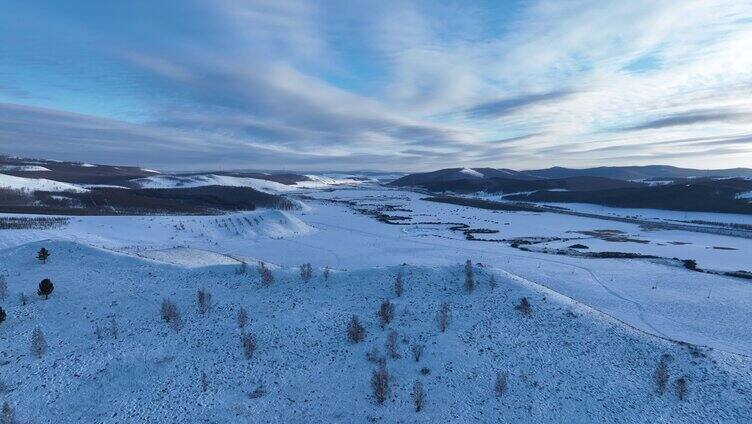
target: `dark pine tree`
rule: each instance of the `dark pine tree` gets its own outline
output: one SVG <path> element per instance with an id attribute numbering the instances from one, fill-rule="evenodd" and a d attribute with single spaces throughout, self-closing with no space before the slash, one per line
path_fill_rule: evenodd
<path id="1" fill-rule="evenodd" d="M 6 317 L 6 312 L 2 309 L 4 308 L 0 307 L 0 323 L 1 325 L 4 321 Z"/>
<path id="2" fill-rule="evenodd" d="M 38 295 L 43 296 L 47 299 L 54 289 L 54 286 L 50 279 L 46 278 L 40 282 L 38 290 Z"/>
<path id="3" fill-rule="evenodd" d="M 41 261 L 42 263 L 46 263 L 46 260 L 50 257 L 50 253 L 46 248 L 42 247 L 38 252 L 37 257 L 37 259 Z"/>

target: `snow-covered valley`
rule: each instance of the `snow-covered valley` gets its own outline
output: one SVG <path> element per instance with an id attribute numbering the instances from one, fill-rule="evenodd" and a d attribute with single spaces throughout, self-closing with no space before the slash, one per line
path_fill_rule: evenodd
<path id="1" fill-rule="evenodd" d="M 0 326 L 0 396 L 14 406 L 16 418 L 41 423 L 78 422 L 636 422 L 749 422 L 752 385 L 752 340 L 747 324 L 752 305 L 752 281 L 698 272 L 662 260 L 589 258 L 522 250 L 494 240 L 537 239 L 552 249 L 579 243 L 594 251 L 646 252 L 661 258 L 694 259 L 702 269 L 751 270 L 752 240 L 712 234 L 648 229 L 633 224 L 551 213 L 495 211 L 424 201 L 419 193 L 365 184 L 328 190 L 301 189 L 300 211 L 261 210 L 213 216 L 70 216 L 66 224 L 52 229 L 0 229 L 0 271 L 7 282 L 7 293 L 1 304 L 8 316 Z M 382 356 L 389 376 L 385 404 L 376 403 L 370 383 Z M 163 298 L 174 302 L 182 317 L 179 332 L 159 315 Z M 346 327 L 352 315 L 358 316 L 366 331 L 362 343 L 348 342 Z M 47 347 L 41 358 L 30 353 L 31 332 L 42 329 Z M 197 290 L 210 292 L 214 307 L 204 315 L 197 312 Z M 38 282 L 49 277 L 56 286 L 48 300 L 35 295 Z M 394 305 L 394 319 L 382 326 L 377 311 L 384 300 Z M 416 380 L 423 385 L 426 405 L 416 413 L 412 396 Z M 244 332 L 255 336 L 256 350 L 247 360 L 240 340 Z M 489 231 L 474 241 L 455 228 L 458 223 Z M 447 331 L 439 331 L 436 315 L 444 302 L 450 309 Z M 466 290 L 463 267 L 467 258 L 473 262 L 474 290 Z M 264 285 L 258 269 L 259 260 L 266 263 L 275 281 Z M 249 323 L 242 332 L 235 321 L 241 307 L 248 311 Z M 665 392 L 660 395 L 655 375 L 660 368 L 667 374 Z M 300 264 L 312 263 L 312 279 L 302 282 Z M 44 265 L 34 258 L 42 246 L 52 253 Z M 397 274 L 404 278 L 404 293 L 399 297 L 393 288 Z M 396 332 L 395 358 L 387 353 L 390 332 Z M 515 307 L 527 297 L 533 312 L 525 314 Z M 413 360 L 412 346 L 424 345 L 420 361 Z M 505 390 L 496 390 L 499 376 L 505 377 Z M 108 330 L 115 321 L 117 338 Z M 687 389 L 680 401 L 679 384 Z"/>

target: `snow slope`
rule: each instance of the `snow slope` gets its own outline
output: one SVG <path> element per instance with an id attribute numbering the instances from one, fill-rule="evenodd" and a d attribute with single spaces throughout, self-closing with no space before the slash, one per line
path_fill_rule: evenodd
<path id="1" fill-rule="evenodd" d="M 5 188 L 10 188 L 15 190 L 32 191 L 59 191 L 82 192 L 86 192 L 88 190 L 79 186 L 72 184 L 45 179 L 28 178 L 12 176 L 4 174 L 0 174 L 0 187 Z"/>
<path id="2" fill-rule="evenodd" d="M 34 172 L 44 172 L 51 170 L 43 166 L 37 165 L 0 165 L 0 171 L 11 171 Z"/>
<path id="3" fill-rule="evenodd" d="M 468 168 L 463 168 L 458 172 L 468 175 L 479 178 L 484 178 L 484 174 L 481 173 L 475 170 Z"/>
<path id="4" fill-rule="evenodd" d="M 343 185 L 354 185 L 361 184 L 363 180 L 348 178 L 339 178 L 315 175 L 304 175 L 311 180 L 298 182 L 292 185 L 288 185 L 261 179 L 210 174 L 183 176 L 165 175 L 159 175 L 133 180 L 143 188 L 167 188 L 196 187 L 210 185 L 217 185 L 247 187 L 270 193 L 282 193 L 296 191 L 303 189 L 317 189 Z"/>
<path id="5" fill-rule="evenodd" d="M 476 290 L 469 294 L 462 288 L 461 266 L 367 268 L 354 271 L 337 271 L 326 281 L 318 268 L 311 282 L 300 282 L 296 268 L 275 271 L 275 283 L 265 288 L 252 268 L 245 274 L 237 274 L 236 267 L 186 268 L 160 264 L 62 241 L 23 245 L 0 252 L 1 271 L 9 283 L 8 320 L 0 326 L 0 377 L 5 388 L 3 398 L 13 406 L 19 419 L 33 419 L 36 423 L 249 422 L 307 423 L 312 422 L 519 422 L 542 423 L 579 422 L 640 423 L 669 422 L 698 423 L 751 422 L 748 395 L 752 389 L 750 358 L 669 342 L 634 330 L 516 276 L 486 267 L 475 267 Z M 385 358 L 390 377 L 386 404 L 377 406 L 371 394 L 370 379 L 376 365 L 366 359 L 366 353 L 376 348 L 383 357 L 388 333 L 397 331 L 397 358 Z M 254 335 L 258 346 L 251 360 L 243 358 L 235 316 L 242 305 L 251 315 L 247 330 Z M 162 298 L 173 299 L 182 315 L 182 329 L 177 333 L 159 318 Z M 359 314 L 367 333 L 362 344 L 350 344 L 345 337 L 345 326 L 351 314 Z M 667 358 L 669 381 L 665 394 L 657 393 L 652 373 L 663 355 Z M 28 340 L 35 326 L 43 330 L 48 348 L 40 359 L 30 354 Z M 382 329 L 375 313 L 382 299 L 390 299 L 395 306 L 395 319 Z M 196 291 L 200 286 L 211 292 L 214 306 L 206 316 L 196 313 Z M 438 331 L 434 317 L 442 301 L 450 303 L 451 321 L 445 334 Z M 409 395 L 416 380 L 425 385 L 425 409 L 416 414 Z M 51 277 L 56 287 L 48 301 L 32 295 L 38 279 Z M 526 317 L 513 308 L 522 296 L 529 297 L 534 313 Z M 404 274 L 405 293 L 398 298 L 391 289 L 395 273 Z M 493 390 L 497 373 L 507 375 L 507 391 L 499 398 Z M 48 264 L 38 264 L 33 255 L 43 244 L 53 253 Z M 689 387 L 684 401 L 677 398 L 675 381 L 682 376 Z M 414 343 L 426 346 L 417 363 L 409 351 Z M 24 307 L 17 300 L 22 291 L 32 298 Z M 117 324 L 117 338 L 107 330 L 113 318 Z M 94 335 L 95 324 L 103 328 L 101 339 Z M 490 274 L 496 275 L 497 287 L 489 287 Z M 201 390 L 201 373 L 206 373 L 206 391 Z"/>
<path id="6" fill-rule="evenodd" d="M 284 192 L 294 190 L 294 186 L 290 186 L 272 181 L 250 178 L 217 175 L 213 174 L 206 175 L 184 176 L 159 175 L 133 180 L 143 188 L 186 188 L 213 185 L 247 187 L 270 193 Z"/>

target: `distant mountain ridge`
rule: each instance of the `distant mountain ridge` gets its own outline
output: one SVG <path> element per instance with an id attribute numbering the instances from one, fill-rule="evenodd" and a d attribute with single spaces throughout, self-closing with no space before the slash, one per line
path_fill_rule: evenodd
<path id="1" fill-rule="evenodd" d="M 685 168 L 663 165 L 648 165 L 646 166 L 633 166 L 597 167 L 580 169 L 560 167 L 519 171 L 503 168 L 448 168 L 430 172 L 409 174 L 392 182 L 396 186 L 420 186 L 452 181 L 471 181 L 481 179 L 501 178 L 522 180 L 563 179 L 578 177 L 593 177 L 629 181 L 647 180 L 664 178 L 668 179 L 719 177 L 733 177 L 752 178 L 752 169 L 746 168 L 737 168 L 714 170 L 706 170 Z"/>
<path id="2" fill-rule="evenodd" d="M 752 178 L 752 169 L 746 168 L 737 168 L 714 170 L 706 170 L 685 168 L 663 165 L 648 165 L 646 166 L 633 166 L 599 167 L 580 169 L 557 167 L 544 169 L 521 171 L 526 174 L 544 178 L 566 178 L 578 176 L 589 176 L 627 180 L 641 180 L 661 178 L 719 177 L 737 177 Z"/>
<path id="3" fill-rule="evenodd" d="M 465 194 L 482 193 L 500 195 L 509 200 L 554 203 L 589 203 L 621 207 L 646 208 L 752 214 L 752 169 L 740 168 L 717 170 L 700 170 L 657 165 L 652 166 L 602 167 L 583 169 L 556 167 L 538 170 L 520 171 L 486 168 L 452 168 L 424 173 L 410 174 L 393 181 L 388 185 L 400 187 L 419 187 L 435 193 L 448 192 Z"/>

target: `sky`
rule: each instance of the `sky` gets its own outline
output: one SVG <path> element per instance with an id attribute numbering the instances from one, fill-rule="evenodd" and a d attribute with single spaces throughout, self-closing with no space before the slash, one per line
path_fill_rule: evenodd
<path id="1" fill-rule="evenodd" d="M 747 0 L 448 1 L 142 0 L 4 0 L 0 20 L 0 154 L 112 164 L 128 164 L 168 170 L 229 169 L 275 169 L 419 171 L 458 166 L 527 169 L 543 167 L 664 164 L 701 168 L 752 167 L 752 3 Z"/>

